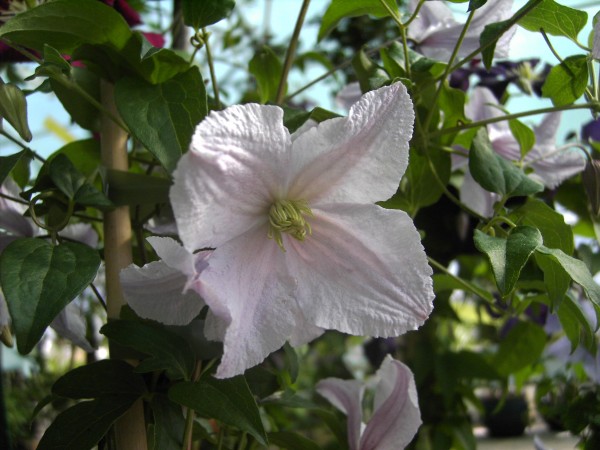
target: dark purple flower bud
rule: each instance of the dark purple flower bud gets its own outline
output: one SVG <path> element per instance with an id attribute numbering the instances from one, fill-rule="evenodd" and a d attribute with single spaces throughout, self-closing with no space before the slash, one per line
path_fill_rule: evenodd
<path id="1" fill-rule="evenodd" d="M 99 0 L 101 1 L 109 6 L 113 7 L 116 11 L 120 13 L 129 25 L 132 26 L 140 25 L 142 22 L 139 13 L 133 8 L 124 0 Z"/>
<path id="2" fill-rule="evenodd" d="M 582 137 L 583 142 L 589 142 L 590 140 L 599 141 L 600 143 L 600 118 L 589 122 L 583 126 L 581 131 Z"/>
<path id="3" fill-rule="evenodd" d="M 474 72 L 467 68 L 460 68 L 451 73 L 449 83 L 451 87 L 459 89 L 465 91 L 467 91 L 470 85 L 469 80 L 470 75 Z"/>

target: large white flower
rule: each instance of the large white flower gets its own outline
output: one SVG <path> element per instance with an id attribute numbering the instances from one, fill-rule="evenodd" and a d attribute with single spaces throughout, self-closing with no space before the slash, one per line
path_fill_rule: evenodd
<path id="1" fill-rule="evenodd" d="M 407 366 L 388 355 L 382 364 L 376 375 L 378 381 L 376 386 L 372 416 L 365 427 L 363 419 L 362 404 L 365 384 L 356 380 L 346 380 L 331 378 L 320 381 L 316 387 L 317 392 L 324 397 L 337 408 L 347 415 L 348 446 L 350 450 L 399 450 L 404 448 L 410 443 L 421 424 L 421 420 L 416 389 L 413 374 Z"/>
<path id="2" fill-rule="evenodd" d="M 412 103 L 404 86 L 398 83 L 366 94 L 350 111 L 348 118 L 338 118 L 303 128 L 291 136 L 283 124 L 283 111 L 278 107 L 253 104 L 231 106 L 223 111 L 211 113 L 196 129 L 189 152 L 182 157 L 175 172 L 170 196 L 181 240 L 190 253 L 207 248 L 215 248 L 195 287 L 211 309 L 206 323 L 208 336 L 224 341 L 224 353 L 217 377 L 233 376 L 258 363 L 287 341 L 296 346 L 310 341 L 327 328 L 352 334 L 378 336 L 396 336 L 423 323 L 431 312 L 433 295 L 430 269 L 417 232 L 410 218 L 403 211 L 383 209 L 373 203 L 393 195 L 408 164 L 408 146 L 414 118 Z"/>
<path id="3" fill-rule="evenodd" d="M 408 27 L 408 37 L 416 42 L 418 51 L 428 57 L 442 61 L 448 62 L 455 46 L 462 31 L 464 24 L 456 20 L 451 10 L 446 6 L 446 2 L 438 1 L 427 1 L 422 6 L 415 20 Z M 477 10 L 457 54 L 457 58 L 463 58 L 479 48 L 479 39 L 486 25 L 502 21 L 510 18 L 513 0 L 488 0 L 486 4 Z M 509 45 L 515 30 L 514 26 L 498 40 L 494 53 L 497 58 L 507 58 Z M 420 0 L 410 0 L 409 11 L 414 12 Z"/>

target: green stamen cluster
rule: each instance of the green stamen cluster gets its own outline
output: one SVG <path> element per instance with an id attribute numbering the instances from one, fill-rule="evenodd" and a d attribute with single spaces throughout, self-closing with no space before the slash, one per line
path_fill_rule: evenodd
<path id="1" fill-rule="evenodd" d="M 268 238 L 275 240 L 281 250 L 285 252 L 282 239 L 282 233 L 287 233 L 299 241 L 303 241 L 307 235 L 312 233 L 310 225 L 306 220 L 304 216 L 311 216 L 313 215 L 306 201 L 302 200 L 278 200 L 271 205 L 269 212 L 269 225 Z"/>

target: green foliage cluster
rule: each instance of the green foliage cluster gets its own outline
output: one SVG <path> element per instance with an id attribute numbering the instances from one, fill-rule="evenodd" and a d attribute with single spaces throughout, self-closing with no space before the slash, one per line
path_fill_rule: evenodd
<path id="1" fill-rule="evenodd" d="M 358 82 L 363 93 L 397 81 L 406 84 L 414 104 L 416 116 L 408 169 L 392 199 L 382 199 L 381 207 L 405 210 L 420 228 L 434 274 L 435 311 L 423 327 L 395 341 L 392 349 L 415 373 L 423 424 L 411 448 L 475 448 L 468 405 L 482 406 L 474 391 L 483 384 L 498 387 L 504 392 L 544 376 L 544 351 L 552 340 L 531 311 L 546 311 L 557 316 L 570 346 L 595 356 L 600 315 L 600 288 L 594 280 L 600 231 L 596 199 L 585 197 L 584 183 L 598 185 L 598 173 L 591 168 L 600 146 L 584 142 L 589 161 L 584 177 L 577 175 L 551 191 L 531 176 L 522 163 L 535 144 L 536 135 L 525 119 L 531 112 L 504 115 L 501 120 L 473 121 L 464 114 L 469 94 L 450 85 L 450 75 L 481 53 L 484 67 L 493 67 L 496 43 L 513 25 L 535 33 L 571 39 L 583 52 L 560 60 L 548 73 L 540 93 L 553 104 L 546 112 L 581 108 L 600 113 L 598 81 L 589 47 L 578 42 L 588 14 L 551 0 L 530 0 L 504 22 L 488 24 L 481 35 L 479 51 L 469 57 L 442 62 L 425 57 L 407 40 L 407 28 L 416 17 L 406 13 L 404 2 L 388 0 L 332 0 L 321 18 L 318 39 L 332 45 L 326 50 L 312 50 L 282 59 L 285 48 L 255 39 L 245 72 L 243 100 L 284 104 L 286 126 L 293 132 L 310 119 L 319 122 L 338 116 L 337 112 L 295 101 L 300 92 L 287 93 L 287 73 L 317 62 Z M 100 233 L 104 214 L 124 205 L 130 207 L 134 236 L 134 261 L 141 264 L 157 258 L 144 243 L 146 222 L 168 215 L 172 171 L 189 145 L 195 127 L 209 112 L 224 107 L 224 93 L 240 86 L 219 85 L 212 67 L 210 27 L 231 15 L 229 28 L 220 35 L 222 48 L 242 51 L 247 23 L 236 14 L 235 1 L 181 0 L 180 23 L 192 28 L 194 48 L 192 56 L 179 49 L 155 48 L 112 8 L 97 0 L 53 0 L 18 15 L 0 26 L 0 40 L 23 53 L 36 64 L 31 78 L 43 78 L 39 91 L 53 92 L 76 124 L 93 133 L 102 132 L 102 121 L 111 121 L 132 137 L 128 171 L 105 168 L 98 141 L 87 139 L 69 143 L 44 160 L 26 144 L 33 138 L 27 119 L 27 92 L 18 81 L 0 84 L 0 115 L 18 135 L 2 128 L 0 134 L 20 149 L 0 159 L 0 184 L 11 178 L 21 187 L 19 201 L 29 206 L 27 214 L 45 233 L 16 239 L 0 255 L 0 285 L 6 298 L 18 352 L 31 353 L 54 318 L 92 283 L 105 256 L 102 250 L 63 237 L 67 224 L 92 223 Z M 314 383 L 325 376 L 351 376 L 341 363 L 341 350 L 347 343 L 345 337 L 331 332 L 298 352 L 287 345 L 244 375 L 220 381 L 211 375 L 221 350 L 180 327 L 168 327 L 142 320 L 125 307 L 119 319 L 111 320 L 101 330 L 118 359 L 102 360 L 78 367 L 56 379 L 42 409 L 59 398 L 70 406 L 60 411 L 39 443 L 38 449 L 114 448 L 112 427 L 137 401 L 145 404 L 148 448 L 164 450 L 187 448 L 188 443 L 202 441 L 209 448 L 263 448 L 270 444 L 289 449 L 347 448 L 344 419 L 313 394 Z M 583 448 L 594 448 L 600 438 L 598 386 L 577 381 L 565 427 L 582 437 Z M 492 217 L 483 217 L 456 198 L 464 175 L 452 169 L 452 154 L 468 151 L 468 171 L 481 188 L 498 196 Z M 521 161 L 508 161 L 494 150 L 486 125 L 505 120 L 521 151 Z M 354 48 L 339 30 L 361 20 L 377 21 L 366 48 Z M 207 94 L 205 76 L 193 58 L 205 46 L 213 92 Z M 461 345 L 457 335 L 462 326 L 477 336 L 467 345 Z M 566 224 L 558 205 L 578 216 L 576 228 Z M 380 357 L 376 339 L 365 350 L 376 361 Z M 593 248 L 575 245 L 575 234 L 593 242 Z M 466 6 L 473 14 L 487 2 L 472 0 Z M 332 64 L 350 48 L 353 55 L 337 67 Z M 591 304 L 595 318 L 584 313 L 583 298 Z M 43 161 L 39 172 L 29 175 L 35 159 Z M 457 304 L 453 291 L 464 293 L 464 305 Z M 383 42 L 393 32 L 394 41 Z"/>

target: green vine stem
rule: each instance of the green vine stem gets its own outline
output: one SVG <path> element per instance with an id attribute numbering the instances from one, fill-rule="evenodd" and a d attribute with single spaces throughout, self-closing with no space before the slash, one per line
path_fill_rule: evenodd
<path id="1" fill-rule="evenodd" d="M 281 76 L 278 87 L 276 97 L 276 104 L 280 105 L 283 103 L 285 94 L 285 88 L 289 72 L 293 63 L 300 34 L 310 2 L 310 0 L 303 0 L 301 8 L 286 54 Z"/>
<path id="2" fill-rule="evenodd" d="M 475 128 L 489 124 L 535 115 L 561 111 L 581 109 L 587 109 L 596 110 L 600 109 L 600 102 L 587 102 L 589 103 L 567 105 L 558 107 L 550 107 L 516 113 L 506 115 L 469 123 L 462 123 L 458 126 L 447 128 L 432 132 L 431 136 L 435 137 L 436 136 L 458 132 L 473 128 Z"/>
<path id="3" fill-rule="evenodd" d="M 507 31 L 531 11 L 540 4 L 544 0 L 532 0 L 515 13 L 511 18 L 504 22 L 500 35 Z M 497 41 L 492 40 L 481 46 L 475 50 L 452 66 L 449 70 L 450 73 L 466 64 Z"/>

